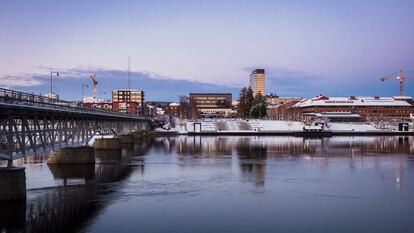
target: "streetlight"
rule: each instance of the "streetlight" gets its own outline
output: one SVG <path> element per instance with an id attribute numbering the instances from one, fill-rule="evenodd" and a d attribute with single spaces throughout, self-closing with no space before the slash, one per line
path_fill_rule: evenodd
<path id="1" fill-rule="evenodd" d="M 82 84 L 82 104 L 84 101 L 84 87 L 88 88 L 90 87 L 86 84 Z"/>
<path id="2" fill-rule="evenodd" d="M 100 91 L 100 94 L 104 96 L 105 99 L 106 97 L 106 92 L 104 91 Z"/>
<path id="3" fill-rule="evenodd" d="M 50 98 L 52 98 L 53 90 L 52 82 L 52 78 L 53 74 L 56 74 L 56 76 L 59 76 L 59 72 L 55 72 L 51 71 L 50 74 Z"/>

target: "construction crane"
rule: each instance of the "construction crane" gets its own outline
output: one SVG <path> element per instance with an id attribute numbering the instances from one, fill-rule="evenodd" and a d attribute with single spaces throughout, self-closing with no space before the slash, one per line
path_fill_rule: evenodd
<path id="1" fill-rule="evenodd" d="M 98 83 L 96 79 L 96 75 L 94 74 L 95 75 L 91 75 L 90 77 L 93 83 L 93 97 L 96 101 L 97 96 L 96 98 L 97 89 L 97 85 Z"/>
<path id="2" fill-rule="evenodd" d="M 399 80 L 400 92 L 400 96 L 403 96 L 404 82 L 407 79 L 414 79 L 414 77 L 409 77 L 405 76 L 402 70 L 400 70 L 399 75 L 400 76 L 393 76 L 381 77 L 380 79 L 381 81 L 390 80 Z"/>

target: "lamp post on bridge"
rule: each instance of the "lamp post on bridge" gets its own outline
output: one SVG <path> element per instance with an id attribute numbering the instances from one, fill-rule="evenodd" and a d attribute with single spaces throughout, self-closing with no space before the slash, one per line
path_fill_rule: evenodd
<path id="1" fill-rule="evenodd" d="M 86 84 L 82 84 L 82 104 L 84 101 L 84 87 L 88 88 L 90 87 Z"/>
<path id="2" fill-rule="evenodd" d="M 104 96 L 103 97 L 103 99 L 106 99 L 106 92 L 104 91 L 100 91 L 100 95 Z"/>
<path id="3" fill-rule="evenodd" d="M 53 92 L 53 84 L 52 80 L 53 74 L 56 74 L 56 76 L 59 76 L 59 72 L 57 72 L 51 71 L 50 74 L 50 98 L 52 98 Z"/>

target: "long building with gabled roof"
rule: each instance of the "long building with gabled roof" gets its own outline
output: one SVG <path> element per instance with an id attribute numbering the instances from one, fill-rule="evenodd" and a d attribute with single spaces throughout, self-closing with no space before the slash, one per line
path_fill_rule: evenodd
<path id="1" fill-rule="evenodd" d="M 412 97 L 406 96 L 384 97 L 365 97 L 361 96 L 339 97 L 330 97 L 321 95 L 313 98 L 303 100 L 289 107 L 289 111 L 301 118 L 303 114 L 314 113 L 323 113 L 344 112 L 358 114 L 363 117 L 368 118 L 382 119 L 393 118 L 409 118 L 414 112 L 414 102 Z"/>

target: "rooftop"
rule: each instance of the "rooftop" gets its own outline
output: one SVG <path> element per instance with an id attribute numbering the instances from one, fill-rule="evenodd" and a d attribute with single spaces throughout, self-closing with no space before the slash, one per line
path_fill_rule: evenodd
<path id="1" fill-rule="evenodd" d="M 190 95 L 233 95 L 230 93 L 190 93 Z"/>
<path id="2" fill-rule="evenodd" d="M 136 92 L 140 92 L 143 90 L 131 89 L 118 89 L 114 90 L 111 91 L 131 91 Z"/>
<path id="3" fill-rule="evenodd" d="M 252 74 L 264 74 L 265 73 L 265 69 L 254 69 L 256 70 L 252 71 Z"/>
<path id="4" fill-rule="evenodd" d="M 309 99 L 305 99 L 299 102 L 291 107 L 297 107 L 302 108 L 300 107 L 323 106 L 401 106 L 414 106 L 408 101 L 413 99 L 407 96 L 385 97 L 364 97 L 360 96 L 340 97 L 336 97 L 319 96 Z"/>

